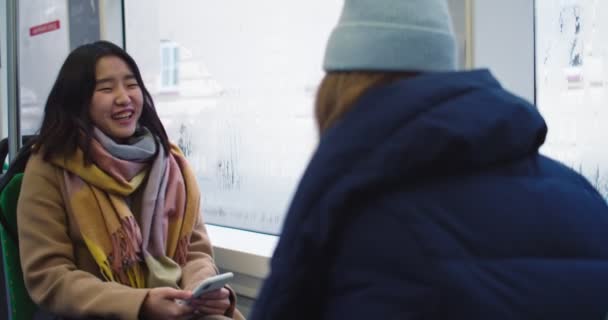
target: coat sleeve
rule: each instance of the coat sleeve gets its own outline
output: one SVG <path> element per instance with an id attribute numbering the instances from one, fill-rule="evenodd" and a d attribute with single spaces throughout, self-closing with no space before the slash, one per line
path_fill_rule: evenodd
<path id="1" fill-rule="evenodd" d="M 218 274 L 218 270 L 213 259 L 212 247 L 202 218 L 199 217 L 193 231 L 190 242 L 186 264 L 182 269 L 181 287 L 187 290 L 193 290 L 202 281 L 207 278 Z M 236 294 L 229 286 L 231 306 L 224 315 L 236 319 L 241 319 L 242 315 L 236 309 Z"/>
<path id="2" fill-rule="evenodd" d="M 79 318 L 92 317 L 130 319 L 136 320 L 140 309 L 149 289 L 136 289 L 113 282 L 105 282 L 88 272 L 77 269 L 75 262 L 74 247 L 69 235 L 68 220 L 60 189 L 60 173 L 49 164 L 44 162 L 37 156 L 32 156 L 26 169 L 20 193 L 17 212 L 19 242 L 21 262 L 26 287 L 33 301 L 43 308 L 57 315 Z"/>

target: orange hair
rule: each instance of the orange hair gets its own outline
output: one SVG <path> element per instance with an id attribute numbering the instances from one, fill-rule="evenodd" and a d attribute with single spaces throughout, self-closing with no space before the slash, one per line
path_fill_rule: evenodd
<path id="1" fill-rule="evenodd" d="M 321 83 L 317 92 L 315 106 L 315 115 L 319 132 L 322 133 L 331 126 L 348 111 L 361 96 L 370 89 L 374 87 L 383 85 L 397 80 L 415 76 L 418 73 L 410 72 L 394 72 L 390 73 L 384 72 L 332 72 L 325 75 Z"/>

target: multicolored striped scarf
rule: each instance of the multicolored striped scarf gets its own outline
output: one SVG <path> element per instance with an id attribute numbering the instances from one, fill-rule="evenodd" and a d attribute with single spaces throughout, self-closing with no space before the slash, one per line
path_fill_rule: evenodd
<path id="1" fill-rule="evenodd" d="M 176 287 L 181 275 L 181 266 L 185 265 L 190 237 L 199 214 L 200 196 L 194 174 L 178 147 L 173 144 L 167 157 L 153 135 L 146 129 L 142 127 L 127 144 L 118 144 L 97 129 L 91 144 L 92 164 L 85 166 L 83 152 L 79 149 L 70 157 L 57 157 L 51 161 L 63 169 L 66 188 L 63 196 L 67 205 L 73 214 L 86 244 L 106 280 L 118 282 L 136 288 L 167 286 Z M 131 212 L 134 191 L 144 188 L 138 218 Z"/>

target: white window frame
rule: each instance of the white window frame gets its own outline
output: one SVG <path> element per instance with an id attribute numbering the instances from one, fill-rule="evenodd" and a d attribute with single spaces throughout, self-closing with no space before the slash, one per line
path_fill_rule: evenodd
<path id="1" fill-rule="evenodd" d="M 158 87 L 160 92 L 174 92 L 178 91 L 179 85 L 180 50 L 179 46 L 176 42 L 163 40 L 160 45 L 160 74 Z M 166 61 L 166 56 L 167 54 L 168 58 Z M 168 59 L 169 63 L 165 63 Z"/>
<path id="2" fill-rule="evenodd" d="M 240 295 L 248 298 L 255 299 L 261 287 L 263 281 L 269 273 L 270 269 L 269 267 L 270 259 L 278 242 L 278 236 L 242 230 L 207 224 L 206 228 L 214 249 L 214 256 L 217 266 L 224 271 L 230 271 L 235 273 L 235 277 L 231 283 L 232 288 Z"/>

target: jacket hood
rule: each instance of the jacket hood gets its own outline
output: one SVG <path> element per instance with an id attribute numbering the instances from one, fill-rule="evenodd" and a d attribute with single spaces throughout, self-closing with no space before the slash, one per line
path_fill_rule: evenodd
<path id="1" fill-rule="evenodd" d="M 283 228 L 298 228 L 309 223 L 316 226 L 321 225 L 322 235 L 310 235 L 321 246 L 333 225 L 339 222 L 339 217 L 331 214 L 319 214 L 319 210 L 346 203 L 353 194 L 372 192 L 381 186 L 414 184 L 419 181 L 449 175 L 460 175 L 521 159 L 536 153 L 546 138 L 547 128 L 545 122 L 534 106 L 522 99 L 504 90 L 487 70 L 464 72 L 428 73 L 371 90 L 362 96 L 349 112 L 322 135 L 318 148 L 301 180 Z"/>
<path id="2" fill-rule="evenodd" d="M 371 90 L 362 97 L 345 117 L 323 135 L 317 152 L 319 163 L 330 164 L 342 163 L 351 172 L 373 170 L 377 172 L 380 167 L 389 176 L 402 175 L 424 177 L 437 175 L 456 174 L 514 160 L 536 152 L 543 143 L 547 132 L 546 124 L 536 109 L 528 102 L 505 91 L 487 70 L 450 73 L 429 73 Z"/>
<path id="3" fill-rule="evenodd" d="M 333 227 L 340 223 L 341 213 L 352 199 L 384 189 L 389 185 L 406 185 L 441 176 L 466 174 L 501 164 L 519 160 L 537 153 L 545 139 L 547 131 L 545 122 L 533 105 L 503 89 L 487 70 L 465 72 L 429 73 L 374 89 L 363 95 L 348 113 L 322 136 L 318 148 L 301 180 L 284 224 L 284 229 L 299 228 L 304 242 L 319 248 L 325 245 Z M 286 245 L 295 239 L 281 239 L 279 246 Z"/>

